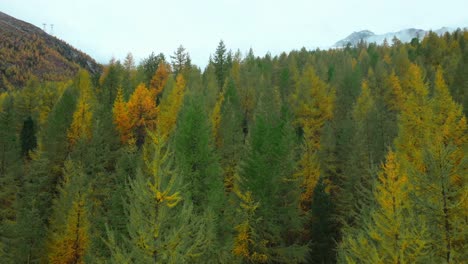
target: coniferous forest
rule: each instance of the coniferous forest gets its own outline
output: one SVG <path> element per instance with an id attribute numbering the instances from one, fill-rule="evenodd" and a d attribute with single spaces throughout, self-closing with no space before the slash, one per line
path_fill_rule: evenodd
<path id="1" fill-rule="evenodd" d="M 24 85 L 0 91 L 0 263 L 9 263 L 465 263 L 468 259 L 468 134 L 466 117 L 468 112 L 468 31 L 458 30 L 441 36 L 430 32 L 424 39 L 403 43 L 396 38 L 381 45 L 364 43 L 331 50 L 296 50 L 276 56 L 232 51 L 222 42 L 214 43 L 212 56 L 204 71 L 191 63 L 190 56 L 181 45 L 170 57 L 152 54 L 137 64 L 130 53 L 123 61 L 111 60 L 99 74 L 81 69 L 74 77 L 59 81 L 45 81 L 30 75 Z"/>

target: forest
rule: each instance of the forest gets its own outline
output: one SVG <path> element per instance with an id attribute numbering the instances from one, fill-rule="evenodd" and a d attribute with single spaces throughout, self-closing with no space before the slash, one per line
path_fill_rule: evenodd
<path id="1" fill-rule="evenodd" d="M 137 64 L 131 53 L 122 61 L 112 59 L 103 69 L 102 74 L 94 74 L 82 69 L 74 76 L 63 81 L 45 81 L 30 75 L 24 85 L 0 91 L 0 263 L 350 263 L 465 263 L 468 258 L 468 134 L 466 117 L 468 113 L 468 31 L 459 30 L 441 36 L 430 32 L 424 39 L 403 43 L 395 38 L 380 45 L 362 42 L 355 46 L 325 50 L 295 50 L 275 56 L 256 56 L 252 50 L 245 53 L 232 51 L 220 40 L 204 70 L 191 63 L 190 56 L 181 45 L 171 57 L 153 53 Z"/>

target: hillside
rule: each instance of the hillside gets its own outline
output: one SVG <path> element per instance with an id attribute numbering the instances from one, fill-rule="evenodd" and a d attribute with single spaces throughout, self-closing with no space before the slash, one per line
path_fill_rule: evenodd
<path id="1" fill-rule="evenodd" d="M 0 91 L 13 87 L 22 87 L 31 76 L 35 76 L 42 80 L 58 81 L 68 79 L 76 74 L 81 67 L 87 69 L 90 73 L 95 74 L 101 72 L 101 66 L 97 63 L 89 56 L 57 38 L 46 33 L 38 27 L 23 21 L 14 18 L 4 13 L 0 12 Z"/>

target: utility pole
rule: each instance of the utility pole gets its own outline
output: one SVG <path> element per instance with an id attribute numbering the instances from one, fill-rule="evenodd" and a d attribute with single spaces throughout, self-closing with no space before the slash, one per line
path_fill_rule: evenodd
<path id="1" fill-rule="evenodd" d="M 48 24 L 44 23 L 42 24 L 43 26 L 43 31 L 46 32 L 46 25 Z"/>
<path id="2" fill-rule="evenodd" d="M 53 35 L 53 30 L 54 24 L 51 24 L 50 27 L 50 35 Z"/>

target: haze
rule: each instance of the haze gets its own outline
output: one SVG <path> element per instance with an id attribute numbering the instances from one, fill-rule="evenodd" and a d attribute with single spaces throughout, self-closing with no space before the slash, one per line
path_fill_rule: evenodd
<path id="1" fill-rule="evenodd" d="M 218 0 L 202 1 L 164 1 L 136 0 L 132 1 L 114 0 L 83 0 L 79 1 L 45 0 L 40 1 L 26 0 L 1 0 L 1 11 L 42 28 L 43 23 L 47 24 L 47 32 L 50 32 L 50 24 L 54 24 L 53 34 L 92 56 L 100 63 L 107 63 L 112 57 L 123 59 L 128 52 L 132 52 L 137 61 L 147 56 L 152 52 L 162 52 L 168 57 L 181 43 L 191 55 L 193 63 L 203 67 L 222 38 L 229 49 L 245 52 L 251 47 L 258 56 L 270 52 L 275 55 L 281 52 L 304 47 L 311 49 L 328 47 L 355 31 L 368 29 L 376 33 L 392 32 L 411 27 L 426 29 L 437 29 L 444 26 L 453 27 L 468 27 L 468 2 L 464 0 L 432 1 L 361 1 L 313 1 L 299 0 L 277 1 Z"/>

